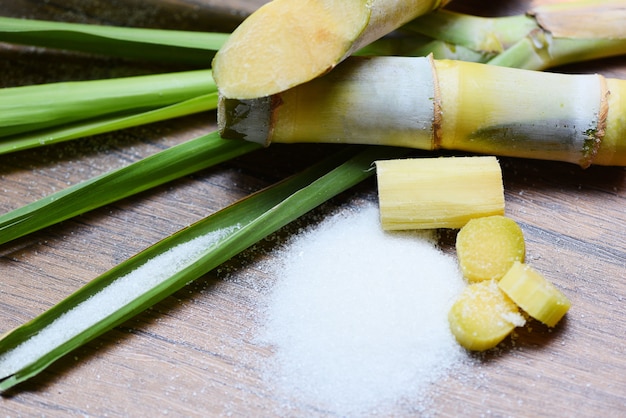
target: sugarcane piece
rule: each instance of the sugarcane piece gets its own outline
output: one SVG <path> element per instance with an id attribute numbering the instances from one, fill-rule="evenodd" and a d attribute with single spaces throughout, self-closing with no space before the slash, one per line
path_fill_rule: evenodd
<path id="1" fill-rule="evenodd" d="M 275 95 L 249 100 L 228 99 L 221 95 L 218 107 L 218 125 L 223 138 L 250 140 L 267 145 L 272 142 L 307 142 L 362 143 L 409 147 L 427 150 L 448 149 L 485 154 L 572 162 L 583 167 L 593 164 L 626 166 L 626 126 L 623 106 L 626 95 L 626 81 L 606 78 L 600 75 L 549 73 L 450 60 L 434 60 L 429 57 L 351 57 L 325 76 Z"/>
<path id="2" fill-rule="evenodd" d="M 384 230 L 452 228 L 460 228 L 473 218 L 499 214 L 503 214 L 505 203 L 501 169 L 496 157 L 484 156 L 480 157 L 423 158 L 384 160 L 376 162 L 376 167 L 381 224 Z"/>
<path id="3" fill-rule="evenodd" d="M 516 261 L 510 269 L 498 283 L 499 288 L 522 309 L 532 317 L 545 324 L 553 328 L 569 310 L 571 303 L 567 297 L 534 268 L 526 264 Z"/>
<path id="4" fill-rule="evenodd" d="M 446 4 L 449 0 L 274 0 L 264 5 L 246 19 L 232 34 L 229 39 L 215 56 L 212 67 L 222 95 L 236 99 L 248 99 L 269 96 L 306 82 L 329 71 L 344 59 L 362 47 L 385 35 L 416 17 Z"/>
<path id="5" fill-rule="evenodd" d="M 487 280 L 500 280 L 516 262 L 523 262 L 525 258 L 525 244 L 523 232 L 519 226 L 513 219 L 500 215 L 472 219 L 457 233 L 456 246 L 457 256 L 462 274 L 468 281 L 473 282 Z"/>
<path id="6" fill-rule="evenodd" d="M 525 321 L 516 304 L 501 291 L 495 281 L 483 281 L 468 285 L 452 305 L 448 315 L 450 330 L 460 345 L 469 350 L 478 351 L 483 351 L 494 347 L 507 337 L 516 327 L 524 325 Z"/>

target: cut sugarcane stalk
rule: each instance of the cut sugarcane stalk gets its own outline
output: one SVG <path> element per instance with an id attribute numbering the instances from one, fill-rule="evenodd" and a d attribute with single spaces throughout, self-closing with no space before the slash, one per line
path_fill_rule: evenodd
<path id="1" fill-rule="evenodd" d="M 535 7 L 531 12 L 541 26 L 548 29 L 555 37 L 587 38 L 626 39 L 626 26 L 624 22 L 626 18 L 626 6 L 624 0 L 582 0 L 584 1 L 549 4 Z"/>
<path id="2" fill-rule="evenodd" d="M 600 75 L 571 75 L 539 72 L 457 61 L 435 60 L 429 57 L 351 57 L 329 74 L 278 94 L 250 100 L 238 100 L 221 97 L 218 107 L 218 125 L 223 138 L 250 140 L 268 145 L 272 142 L 331 142 L 376 144 L 408 147 L 427 150 L 448 149 L 485 154 L 573 162 L 585 168 L 592 164 L 626 166 L 626 81 L 606 78 Z"/>
<path id="3" fill-rule="evenodd" d="M 446 4 L 447 0 L 275 0 L 260 8 L 243 22 L 233 33 L 217 54 L 213 62 L 214 75 L 224 97 L 239 99 L 248 99 L 272 95 L 308 81 L 329 71 L 344 59 L 362 47 L 385 35 L 416 17 L 424 14 Z"/>
<path id="4" fill-rule="evenodd" d="M 505 203 L 501 169 L 495 157 L 486 156 L 482 157 L 438 158 L 420 158 L 380 161 L 376 163 L 381 224 L 384 230 L 451 228 L 460 228 L 473 218 L 504 214 Z"/>
<path id="5" fill-rule="evenodd" d="M 469 15 L 442 9 L 413 20 L 402 28 L 407 31 L 421 34 L 436 39 L 479 51 L 494 53 L 500 53 L 526 36 L 532 31 L 540 28 L 538 24 L 534 18 L 525 14 L 505 17 L 485 17 Z"/>
<path id="6" fill-rule="evenodd" d="M 414 20 L 403 26 L 404 30 L 421 34 L 484 54 L 490 54 L 492 59 L 484 61 L 494 65 L 539 70 L 575 62 L 626 54 L 626 27 L 623 23 L 626 18 L 625 0 L 585 0 L 539 6 L 522 15 L 499 17 L 482 17 L 467 15 L 446 10 L 439 10 Z"/>

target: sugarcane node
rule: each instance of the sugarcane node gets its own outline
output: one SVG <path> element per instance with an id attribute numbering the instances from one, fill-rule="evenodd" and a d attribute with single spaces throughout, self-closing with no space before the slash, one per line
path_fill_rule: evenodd
<path id="1" fill-rule="evenodd" d="M 435 65 L 434 56 L 432 53 L 427 56 L 431 68 L 433 81 L 433 109 L 432 132 L 432 143 L 431 150 L 437 150 L 441 148 L 442 136 L 443 114 L 441 99 L 441 89 L 439 83 L 439 79 Z"/>
<path id="2" fill-rule="evenodd" d="M 604 137 L 606 133 L 607 122 L 609 109 L 609 101 L 610 91 L 605 77 L 598 75 L 600 81 L 601 95 L 600 94 L 601 99 L 596 126 L 595 128 L 591 128 L 586 131 L 587 139 L 583 146 L 584 157 L 580 164 L 582 168 L 587 168 L 592 165 L 600 149 Z"/>

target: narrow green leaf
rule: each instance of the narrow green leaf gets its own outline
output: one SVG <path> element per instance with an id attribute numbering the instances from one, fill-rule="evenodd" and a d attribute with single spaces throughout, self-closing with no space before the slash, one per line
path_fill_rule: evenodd
<path id="1" fill-rule="evenodd" d="M 192 71 L 101 80 L 56 83 L 0 89 L 0 136 L 12 135 L 73 122 L 81 120 L 124 112 L 152 109 L 172 104 L 217 91 L 210 69 Z"/>
<path id="2" fill-rule="evenodd" d="M 160 62 L 184 63 L 208 67 L 214 54 L 223 44 L 229 34 L 200 32 L 119 27 L 46 21 L 0 17 L 0 41 L 12 43 L 78 51 L 126 58 L 150 60 Z"/>
<path id="3" fill-rule="evenodd" d="M 0 154 L 4 154 L 75 139 L 156 122 L 210 110 L 214 110 L 217 106 L 218 94 L 216 92 L 180 102 L 176 104 L 137 114 L 102 117 L 91 119 L 81 122 L 28 133 L 20 135 L 6 137 L 0 139 Z"/>
<path id="4" fill-rule="evenodd" d="M 378 147 L 367 148 L 346 161 L 346 153 L 354 154 L 358 148 L 351 147 L 276 185 L 236 203 L 169 237 L 97 278 L 43 314 L 9 333 L 0 342 L 0 390 L 5 390 L 37 374 L 53 362 L 83 344 L 130 318 L 206 273 L 245 249 L 339 193 L 351 187 L 373 174 L 373 162 L 379 159 L 392 158 L 405 154 L 403 150 Z"/>
<path id="5" fill-rule="evenodd" d="M 4 243 L 85 212 L 178 178 L 260 148 L 258 144 L 240 141 L 222 140 L 217 132 L 209 134 L 170 148 L 127 166 L 80 183 L 10 212 L 0 217 L 0 244 Z"/>

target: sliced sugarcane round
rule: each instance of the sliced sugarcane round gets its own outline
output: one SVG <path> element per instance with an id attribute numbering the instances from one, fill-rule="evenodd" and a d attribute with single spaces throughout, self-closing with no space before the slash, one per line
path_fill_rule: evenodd
<path id="1" fill-rule="evenodd" d="M 518 306 L 500 290 L 496 282 L 491 280 L 474 283 L 466 287 L 455 302 L 449 312 L 448 318 L 451 332 L 459 343 L 468 350 L 483 351 L 494 347 L 507 337 L 515 327 L 524 325 L 525 320 L 519 312 Z"/>
<path id="2" fill-rule="evenodd" d="M 571 303 L 566 296 L 535 269 L 528 265 L 520 262 L 515 262 L 511 268 L 498 283 L 499 288 L 512 300 L 521 308 L 532 317 L 553 328 L 566 313 L 569 310 Z"/>
<path id="3" fill-rule="evenodd" d="M 523 233 L 518 224 L 510 218 L 500 215 L 471 219 L 458 233 L 456 243 L 456 250 L 461 270 L 465 278 L 471 282 L 486 280 L 498 280 L 502 278 L 516 261 L 525 261 L 525 245 Z"/>

